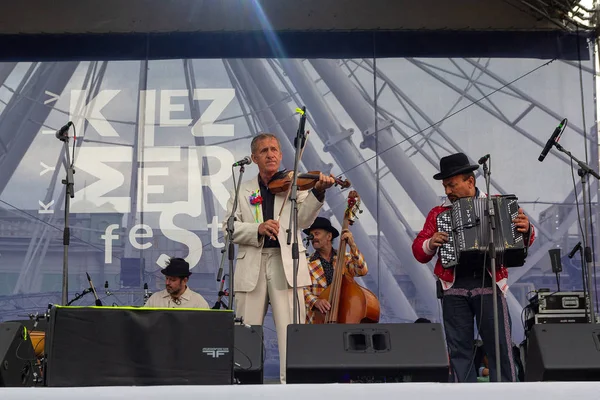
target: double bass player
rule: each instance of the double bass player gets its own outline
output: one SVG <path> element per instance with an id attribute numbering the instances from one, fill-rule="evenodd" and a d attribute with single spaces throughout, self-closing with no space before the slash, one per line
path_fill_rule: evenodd
<path id="1" fill-rule="evenodd" d="M 318 298 L 326 288 L 331 285 L 338 256 L 337 252 L 333 247 L 333 240 L 340 236 L 338 231 L 327 218 L 317 217 L 311 227 L 302 231 L 307 235 L 312 237 L 311 242 L 315 251 L 309 258 L 308 268 L 312 283 L 310 287 L 304 287 L 304 294 L 306 309 L 306 323 L 310 324 L 314 322 L 315 312 L 317 310 L 324 314 L 331 309 L 331 304 L 325 299 Z M 346 240 L 350 248 L 350 252 L 345 253 L 345 266 L 348 273 L 353 276 L 363 276 L 367 274 L 368 270 L 367 264 L 362 254 L 359 250 L 354 241 L 352 233 L 347 229 L 342 231 L 341 241 Z"/>

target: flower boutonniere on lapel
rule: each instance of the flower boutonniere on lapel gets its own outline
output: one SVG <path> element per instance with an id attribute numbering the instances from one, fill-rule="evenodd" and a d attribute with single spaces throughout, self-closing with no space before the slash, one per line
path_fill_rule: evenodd
<path id="1" fill-rule="evenodd" d="M 261 213 L 262 207 L 261 207 L 263 200 L 260 194 L 260 189 L 258 189 L 252 193 L 249 197 L 249 203 L 255 207 L 254 213 L 255 215 L 255 222 L 260 222 L 261 218 Z"/>

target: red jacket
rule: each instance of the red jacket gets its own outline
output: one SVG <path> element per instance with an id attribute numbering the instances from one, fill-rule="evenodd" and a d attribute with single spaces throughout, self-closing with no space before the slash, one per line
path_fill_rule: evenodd
<path id="1" fill-rule="evenodd" d="M 437 251 L 430 250 L 428 246 L 429 240 L 437 230 L 437 217 L 441 212 L 450 208 L 451 204 L 447 201 L 440 206 L 434 207 L 429 213 L 424 224 L 423 228 L 419 233 L 413 242 L 412 251 L 415 258 L 422 263 L 428 263 L 433 258 Z M 434 270 L 434 274 L 438 277 L 442 284 L 444 290 L 451 288 L 454 282 L 454 268 L 443 268 L 439 255 Z M 496 271 L 496 282 L 502 292 L 506 293 L 508 286 L 508 269 L 501 265 Z M 529 235 L 528 246 L 532 245 L 535 239 L 535 233 L 534 226 L 530 223 L 530 231 Z M 482 192 L 478 197 L 487 197 Z"/>

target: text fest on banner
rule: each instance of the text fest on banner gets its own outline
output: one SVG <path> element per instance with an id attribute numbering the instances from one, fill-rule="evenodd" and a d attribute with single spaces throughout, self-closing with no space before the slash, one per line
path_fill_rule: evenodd
<path id="1" fill-rule="evenodd" d="M 197 266 L 202 255 L 203 243 L 198 235 L 175 224 L 175 217 L 182 214 L 195 218 L 203 215 L 203 187 L 208 187 L 221 209 L 226 210 L 231 176 L 231 166 L 237 158 L 227 147 L 215 145 L 160 146 L 156 144 L 156 128 L 189 128 L 192 137 L 234 137 L 234 125 L 217 121 L 235 97 L 235 90 L 231 88 L 210 89 L 180 90 L 148 90 L 139 92 L 138 125 L 142 127 L 137 142 L 128 146 L 95 144 L 78 147 L 76 155 L 76 169 L 95 177 L 92 183 L 76 181 L 76 190 L 72 209 L 73 213 L 107 213 L 102 205 L 110 203 L 112 213 L 127 214 L 132 211 L 132 200 L 130 195 L 114 196 L 115 192 L 131 185 L 131 173 L 114 167 L 115 163 L 133 163 L 134 157 L 143 153 L 143 165 L 137 167 L 137 191 L 135 211 L 145 213 L 158 213 L 158 228 L 164 237 L 187 246 L 190 268 Z M 86 103 L 89 93 L 84 90 L 70 90 L 69 119 L 73 122 L 78 136 L 83 138 L 85 123 L 104 139 L 121 137 L 116 128 L 119 124 L 110 122 L 102 110 L 108 106 L 113 107 L 123 101 L 120 97 L 127 95 L 121 90 L 102 90 Z M 124 235 L 134 249 L 145 250 L 153 246 L 150 240 L 156 233 L 148 223 L 132 225 Z M 175 201 L 165 194 L 165 185 L 153 182 L 152 177 L 173 177 L 182 177 L 175 183 L 187 185 L 183 199 Z M 112 264 L 113 242 L 119 239 L 120 224 L 109 224 L 100 238 L 104 241 L 105 263 Z M 221 248 L 225 245 L 219 241 L 220 224 L 216 215 L 206 222 L 206 229 L 210 230 L 211 246 Z M 190 115 L 188 98 L 192 97 L 206 106 L 197 121 L 187 118 L 176 118 L 177 114 Z M 51 206 L 55 204 L 54 200 L 46 204 L 40 201 L 40 214 L 53 214 Z M 206 175 L 203 170 L 204 157 L 215 160 Z M 154 262 L 163 268 L 169 256 L 162 253 Z M 50 165 L 49 160 L 41 160 L 42 167 Z M 186 165 L 184 176 L 181 170 L 181 164 Z M 55 133 L 44 129 L 43 134 Z"/>

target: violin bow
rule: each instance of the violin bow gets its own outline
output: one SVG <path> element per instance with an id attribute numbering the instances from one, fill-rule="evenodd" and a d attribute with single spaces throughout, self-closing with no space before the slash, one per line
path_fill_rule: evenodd
<path id="1" fill-rule="evenodd" d="M 286 194 L 286 196 L 282 203 L 280 210 L 276 219 L 274 220 L 279 221 L 282 214 L 284 208 L 291 193 L 292 188 L 291 184 Z M 308 142 L 309 136 L 310 131 L 307 131 L 306 139 L 305 142 L 300 151 L 300 156 L 299 158 L 301 161 L 304 150 L 305 149 Z"/>

